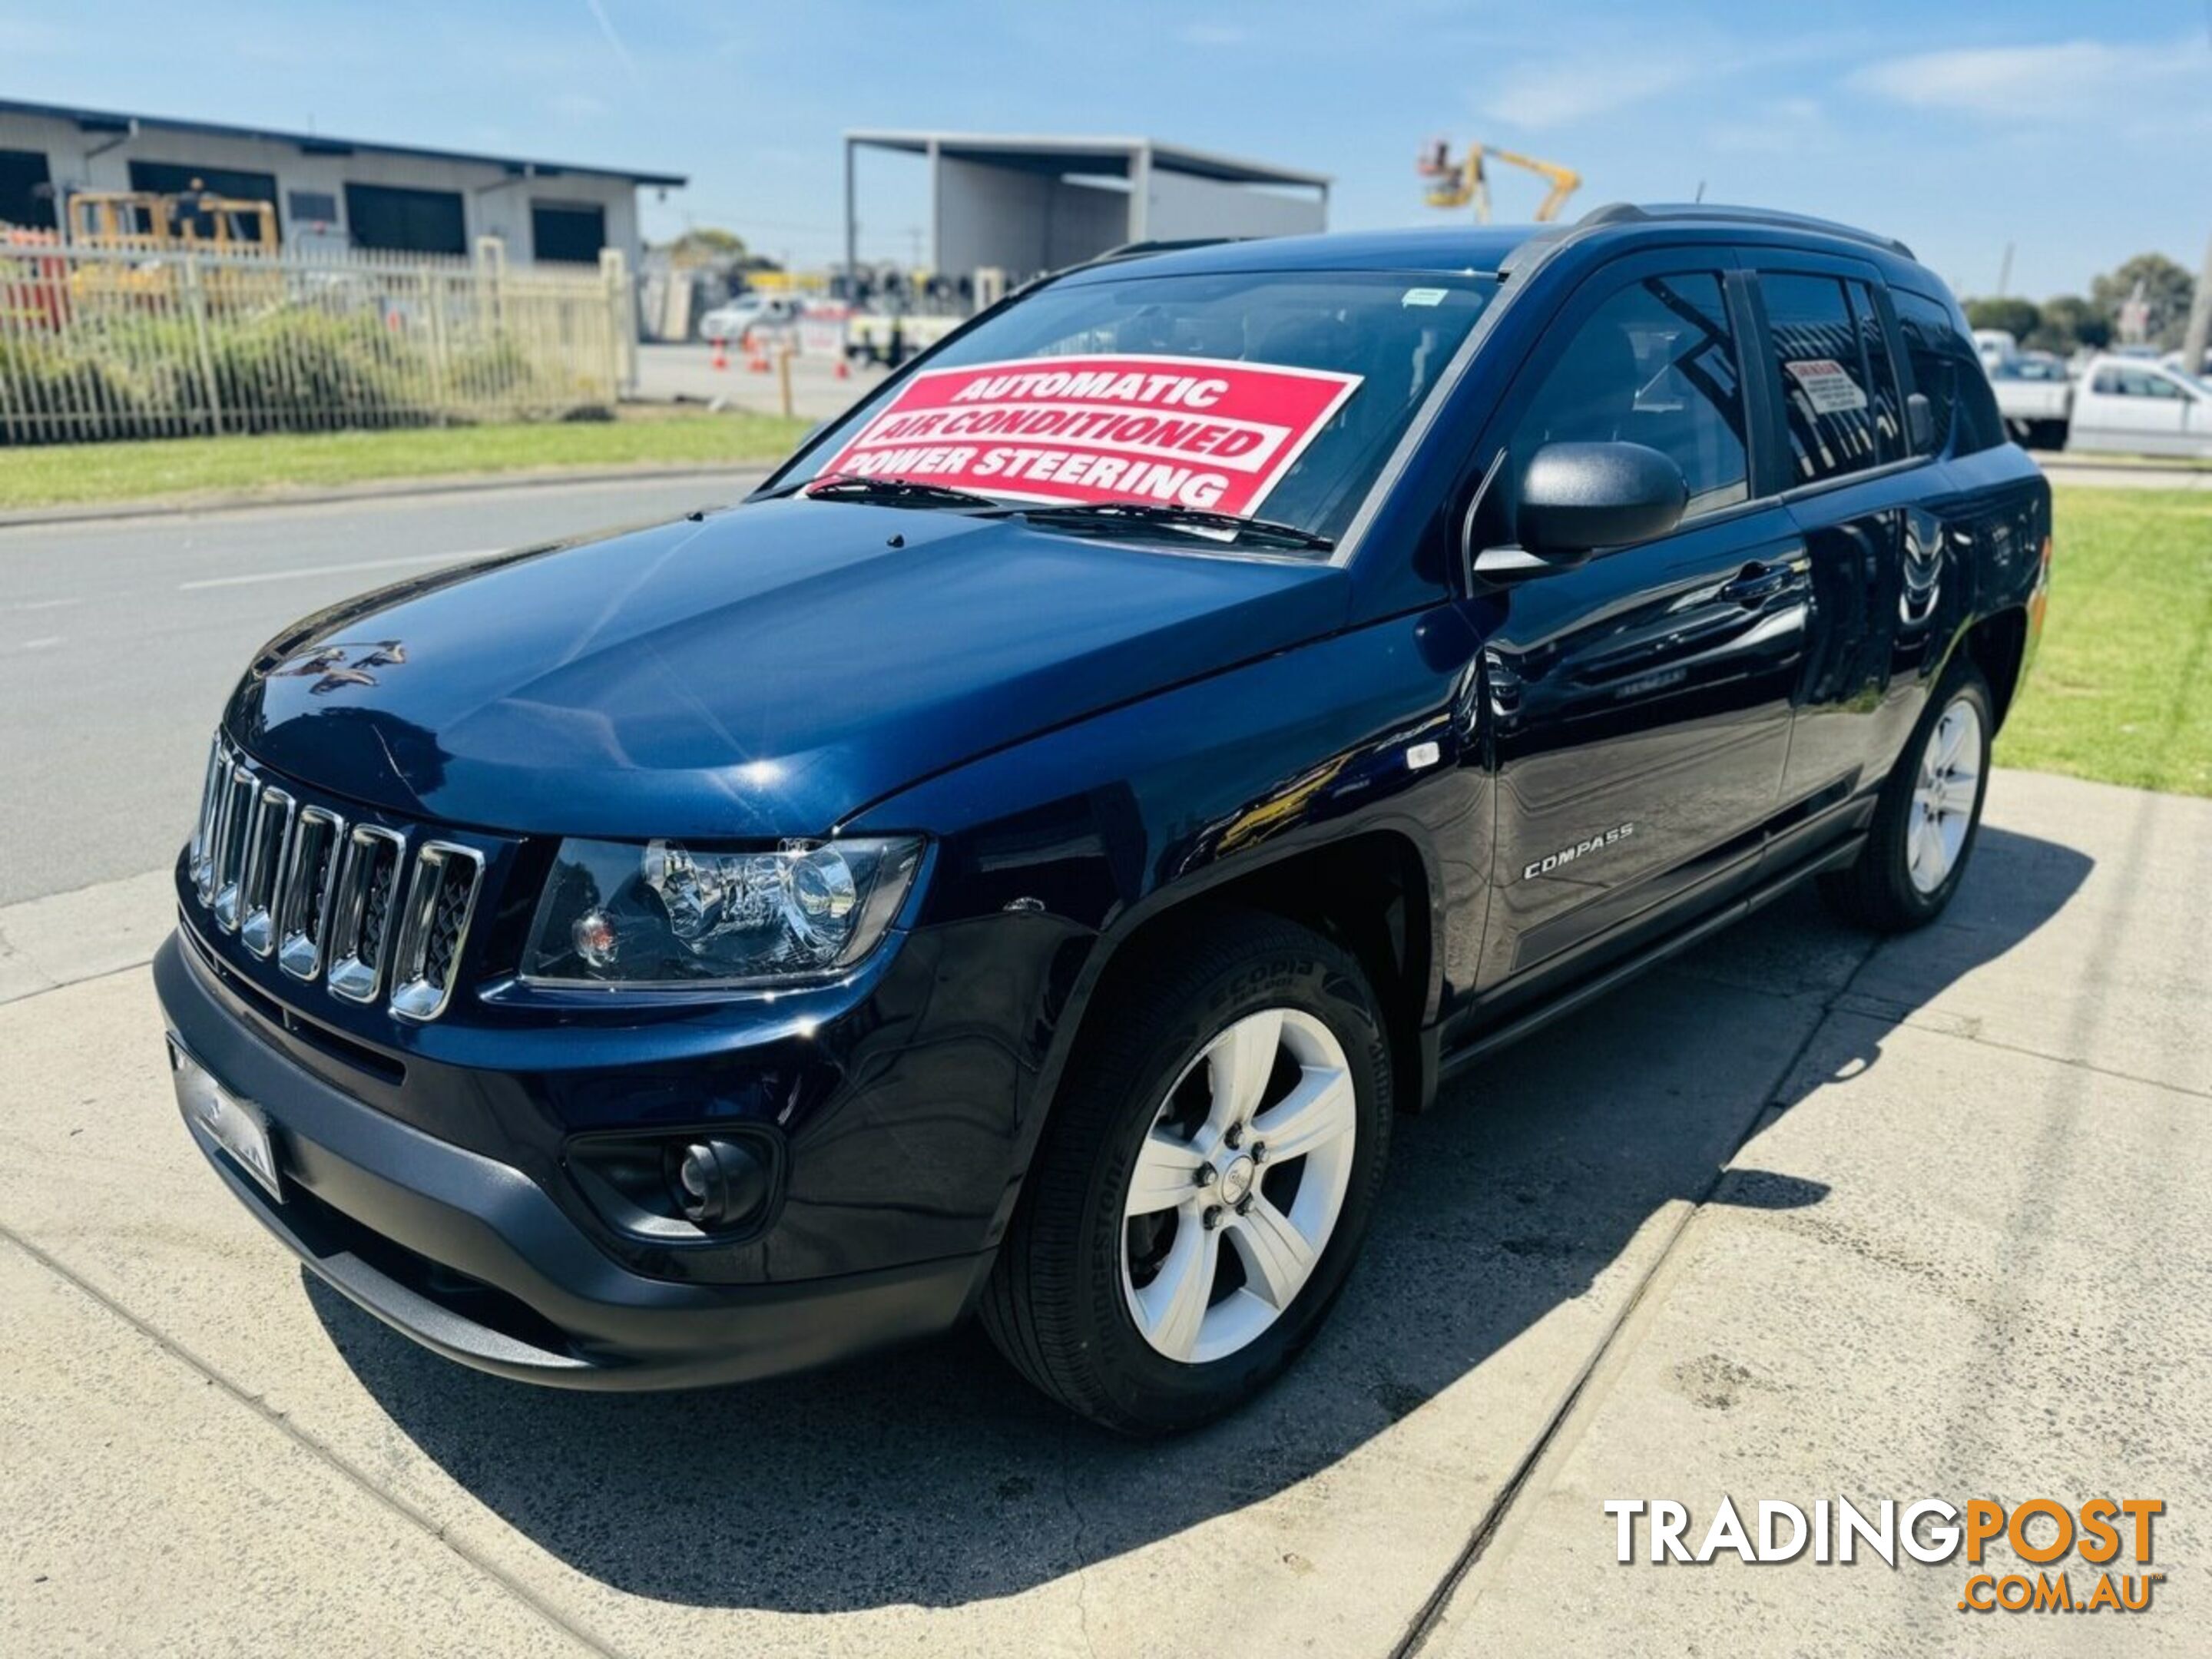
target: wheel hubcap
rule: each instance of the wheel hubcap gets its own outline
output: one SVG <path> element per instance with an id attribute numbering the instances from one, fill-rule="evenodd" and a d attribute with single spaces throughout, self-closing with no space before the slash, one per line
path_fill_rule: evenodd
<path id="1" fill-rule="evenodd" d="M 1139 1331 L 1155 1351 L 1182 1363 L 1202 1364 L 1234 1353 L 1261 1336 L 1293 1301 L 1310 1279 L 1342 1212 L 1358 1134 L 1354 1089 L 1344 1049 L 1323 1022 L 1300 1011 L 1279 1008 L 1246 1016 L 1218 1035 L 1188 1066 L 1157 1110 L 1133 1171 L 1123 1215 L 1121 1273 L 1127 1305 Z"/>
<path id="2" fill-rule="evenodd" d="M 1974 703 L 1961 697 L 1948 706 L 1930 732 L 1921 757 L 1905 840 L 1907 873 L 1916 890 L 1927 895 L 1941 888 L 1956 866 L 1970 831 L 1978 796 L 1982 757 L 1981 720 Z"/>
<path id="3" fill-rule="evenodd" d="M 1251 1190 L 1256 1173 L 1256 1167 L 1249 1158 L 1240 1156 L 1231 1162 L 1221 1172 L 1219 1179 L 1222 1202 L 1233 1206 L 1242 1201 Z"/>

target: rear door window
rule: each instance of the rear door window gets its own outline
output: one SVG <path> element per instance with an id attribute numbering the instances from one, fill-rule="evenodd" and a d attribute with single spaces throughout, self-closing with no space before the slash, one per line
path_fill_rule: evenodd
<path id="1" fill-rule="evenodd" d="M 1880 465 L 1886 459 L 1875 391 L 1863 340 L 1841 279 L 1822 276 L 1768 273 L 1759 277 L 1790 453 L 1794 483 L 1825 482 Z"/>
<path id="2" fill-rule="evenodd" d="M 1617 291 L 1585 321 L 1544 379 L 1516 431 L 1512 447 L 1515 473 L 1546 443 L 1632 441 L 1660 451 L 1680 466 L 1687 486 L 1689 516 L 1743 502 L 1748 495 L 1745 404 L 1738 355 L 1719 276 L 1710 271 L 1647 276 Z"/>

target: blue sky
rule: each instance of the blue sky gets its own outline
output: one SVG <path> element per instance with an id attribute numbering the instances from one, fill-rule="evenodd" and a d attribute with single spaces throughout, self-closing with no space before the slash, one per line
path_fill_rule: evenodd
<path id="1" fill-rule="evenodd" d="M 693 0 L 320 0 L 313 6 L 266 0 L 0 0 L 0 95 L 688 173 L 692 186 L 647 208 L 647 234 L 665 237 L 689 221 L 734 228 L 762 250 L 818 264 L 840 247 L 841 131 L 848 126 L 930 126 L 965 131 L 1140 134 L 1334 173 L 1335 228 L 1422 222 L 1413 155 L 1426 137 L 1477 137 L 1571 163 L 1587 178 L 1575 210 L 1615 199 L 1738 201 L 1835 216 L 1902 236 L 1965 293 L 1992 289 L 2007 241 L 2016 244 L 2011 291 L 2037 296 L 2083 288 L 2093 273 L 2149 247 L 2196 265 L 2212 232 L 2212 8 L 2203 0 L 2130 4 L 1872 0 L 1853 6 L 1293 0 L 1065 5 L 1052 0 L 785 0 L 775 5 Z M 924 215 L 919 162 L 886 155 L 863 167 L 863 253 L 903 257 Z M 1526 216 L 1542 195 L 1536 180 L 1502 173 L 1495 185 L 1501 219 Z"/>

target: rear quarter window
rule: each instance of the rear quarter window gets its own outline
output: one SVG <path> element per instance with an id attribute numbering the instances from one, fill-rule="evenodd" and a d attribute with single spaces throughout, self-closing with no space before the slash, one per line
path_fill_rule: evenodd
<path id="1" fill-rule="evenodd" d="M 1916 389 L 1929 399 L 1935 434 L 1932 453 L 1965 454 L 1987 449 L 2004 441 L 2003 428 L 1986 374 L 1963 317 L 1944 303 L 1911 290 L 1893 288 L 1891 292 Z"/>

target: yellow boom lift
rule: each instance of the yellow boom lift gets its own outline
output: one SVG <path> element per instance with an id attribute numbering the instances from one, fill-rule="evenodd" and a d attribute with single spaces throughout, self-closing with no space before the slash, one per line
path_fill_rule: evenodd
<path id="1" fill-rule="evenodd" d="M 1453 161 L 1447 139 L 1433 140 L 1422 153 L 1416 167 L 1421 176 L 1432 181 L 1425 195 L 1429 206 L 1455 210 L 1474 204 L 1477 222 L 1489 223 L 1492 215 L 1486 160 L 1492 160 L 1522 167 L 1544 178 L 1552 187 L 1533 216 L 1537 223 L 1552 221 L 1582 181 L 1582 175 L 1572 168 L 1499 148 L 1470 143 L 1462 160 Z"/>

